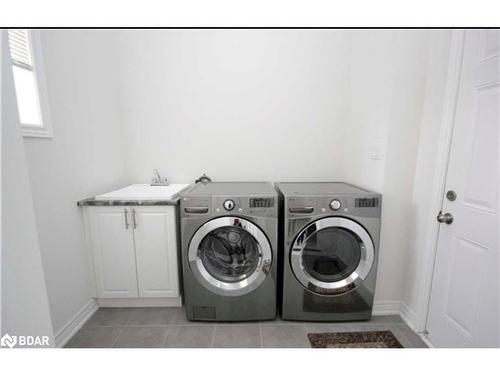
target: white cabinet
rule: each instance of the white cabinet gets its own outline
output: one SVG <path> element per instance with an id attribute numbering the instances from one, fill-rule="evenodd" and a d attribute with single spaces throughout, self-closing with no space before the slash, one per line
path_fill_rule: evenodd
<path id="1" fill-rule="evenodd" d="M 107 298 L 118 297 L 129 298 L 138 296 L 136 264 L 134 244 L 133 231 L 130 225 L 130 210 L 125 208 L 113 207 L 93 207 L 89 209 L 89 217 L 92 253 L 94 264 L 98 298 Z"/>
<path id="2" fill-rule="evenodd" d="M 87 220 L 88 234 L 95 280 L 96 298 L 162 298 L 179 297 L 178 265 L 177 252 L 177 227 L 175 206 L 88 206 L 87 211 Z"/>
<path id="3" fill-rule="evenodd" d="M 144 297 L 179 297 L 176 232 L 175 214 L 174 210 L 167 211 L 160 206 L 142 206 L 144 207 L 134 208 L 134 231 L 135 249 L 137 265 L 138 287 L 139 296 Z"/>

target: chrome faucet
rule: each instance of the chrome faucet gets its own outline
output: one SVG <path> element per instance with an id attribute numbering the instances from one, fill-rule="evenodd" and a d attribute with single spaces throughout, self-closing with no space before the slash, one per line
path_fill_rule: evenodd
<path id="1" fill-rule="evenodd" d="M 167 186 L 168 184 L 167 178 L 162 178 L 160 174 L 159 173 L 158 169 L 154 169 L 153 174 L 153 176 L 151 186 Z"/>

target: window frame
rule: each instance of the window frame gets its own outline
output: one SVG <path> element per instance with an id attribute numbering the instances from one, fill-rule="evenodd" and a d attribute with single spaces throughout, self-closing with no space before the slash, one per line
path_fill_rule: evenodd
<path id="1" fill-rule="evenodd" d="M 40 31 L 36 30 L 26 29 L 28 33 L 29 46 L 32 57 L 32 67 L 35 81 L 37 98 L 39 106 L 42 125 L 25 124 L 20 122 L 21 131 L 23 137 L 32 138 L 53 138 L 53 132 L 50 114 L 49 102 L 43 61 L 43 57 L 41 44 Z M 11 60 L 11 69 L 14 65 Z"/>

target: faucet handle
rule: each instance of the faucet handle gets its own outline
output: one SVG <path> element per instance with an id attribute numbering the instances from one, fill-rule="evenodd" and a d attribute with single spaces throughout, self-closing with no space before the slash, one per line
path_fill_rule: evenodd
<path id="1" fill-rule="evenodd" d="M 153 176 L 155 177 L 153 177 L 158 183 L 161 179 L 161 177 L 159 173 L 158 169 L 154 169 L 153 172 Z"/>
<path id="2" fill-rule="evenodd" d="M 153 172 L 153 176 L 151 185 L 168 185 L 167 178 L 162 178 L 158 170 L 159 169 L 154 169 Z"/>

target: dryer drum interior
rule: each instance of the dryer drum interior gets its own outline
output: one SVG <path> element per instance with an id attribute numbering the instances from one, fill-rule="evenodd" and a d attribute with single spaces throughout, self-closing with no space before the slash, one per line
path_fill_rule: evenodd
<path id="1" fill-rule="evenodd" d="M 330 217 L 321 219 L 309 225 L 300 232 L 293 245 L 291 255 L 291 262 L 293 271 L 296 277 L 303 286 L 317 293 L 324 294 L 341 294 L 354 288 L 362 282 L 367 276 L 372 267 L 374 260 L 374 247 L 371 238 L 362 226 L 349 219 L 337 217 Z"/>
<path id="2" fill-rule="evenodd" d="M 306 271 L 313 277 L 318 280 L 325 282 L 333 282 L 345 279 L 348 276 L 356 269 L 360 262 L 363 243 L 356 234 L 343 228 L 330 227 L 319 230 L 310 236 L 304 246 L 302 257 L 303 264 Z"/>

